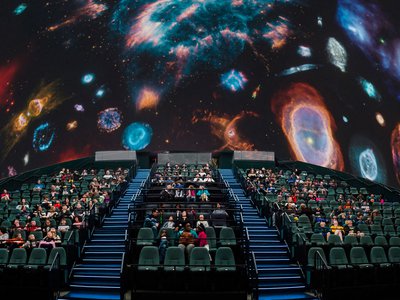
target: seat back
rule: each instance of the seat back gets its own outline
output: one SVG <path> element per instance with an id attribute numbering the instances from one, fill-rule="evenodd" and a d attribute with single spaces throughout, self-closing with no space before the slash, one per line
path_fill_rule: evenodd
<path id="1" fill-rule="evenodd" d="M 332 234 L 331 234 L 328 239 L 328 244 L 331 245 L 336 245 L 334 246 L 342 245 L 342 241 L 338 235 Z"/>
<path id="2" fill-rule="evenodd" d="M 21 265 L 25 265 L 27 261 L 27 253 L 25 249 L 23 248 L 15 248 L 12 253 L 10 258 L 9 265 L 13 265 L 16 266 Z"/>
<path id="3" fill-rule="evenodd" d="M 350 251 L 350 261 L 351 263 L 356 265 L 363 264 L 368 264 L 369 262 L 365 252 L 364 248 L 360 247 L 352 247 Z"/>
<path id="4" fill-rule="evenodd" d="M 370 226 L 370 231 L 372 235 L 383 235 L 382 229 L 381 225 L 373 224 L 371 225 Z"/>
<path id="5" fill-rule="evenodd" d="M 47 263 L 48 266 L 52 265 L 53 262 L 57 254 L 57 252 L 60 258 L 60 266 L 62 267 L 66 267 L 67 265 L 67 255 L 65 249 L 62 247 L 54 247 L 56 248 L 52 248 L 48 258 Z"/>
<path id="6" fill-rule="evenodd" d="M 234 232 L 232 228 L 230 227 L 223 227 L 220 232 L 220 242 L 221 246 L 231 246 L 236 245 L 236 237 Z"/>
<path id="7" fill-rule="evenodd" d="M 235 271 L 236 267 L 234 255 L 232 249 L 229 247 L 219 247 L 216 253 L 215 258 L 215 263 L 216 271 Z"/>
<path id="8" fill-rule="evenodd" d="M 324 261 L 326 262 L 326 259 L 325 254 L 322 248 L 320 247 L 312 247 L 308 250 L 307 261 L 307 266 L 311 267 L 315 267 L 315 264 L 317 252 L 321 255 Z"/>
<path id="9" fill-rule="evenodd" d="M 383 236 L 376 236 L 374 241 L 374 245 L 377 246 L 387 246 L 388 244 L 388 243 L 385 237 Z"/>
<path id="10" fill-rule="evenodd" d="M 206 227 L 205 230 L 206 228 L 207 241 L 209 245 L 210 249 L 211 250 L 215 251 L 217 247 L 216 236 L 215 229 L 212 227 Z"/>
<path id="11" fill-rule="evenodd" d="M 166 254 L 164 262 L 164 270 L 167 271 L 171 271 L 175 270 L 178 271 L 182 271 L 184 270 L 185 262 L 185 258 L 183 249 L 177 246 L 172 246 L 167 248 Z"/>
<path id="12" fill-rule="evenodd" d="M 313 244 L 326 244 L 326 241 L 323 235 L 321 234 L 323 233 L 314 233 L 311 235 L 310 242 Z"/>
<path id="13" fill-rule="evenodd" d="M 152 229 L 150 228 L 142 227 L 144 228 L 140 228 L 140 229 L 137 236 L 137 245 L 153 245 L 154 241 L 154 234 Z"/>
<path id="14" fill-rule="evenodd" d="M 138 270 L 157 270 L 159 263 L 160 258 L 159 257 L 159 249 L 155 246 L 144 246 L 141 251 L 140 253 L 138 265 Z"/>
<path id="15" fill-rule="evenodd" d="M 335 266 L 343 265 L 347 265 L 349 264 L 348 259 L 346 255 L 345 250 L 341 247 L 332 247 L 329 254 L 329 259 L 330 265 Z"/>
<path id="16" fill-rule="evenodd" d="M 47 260 L 47 253 L 45 249 L 43 248 L 33 248 L 29 258 L 28 265 L 44 266 L 46 264 Z"/>
<path id="17" fill-rule="evenodd" d="M 6 265 L 8 262 L 9 258 L 9 254 L 8 250 L 4 248 L 0 248 L 0 265 Z"/>
<path id="18" fill-rule="evenodd" d="M 373 240 L 372 240 L 371 236 L 361 236 L 360 239 L 360 245 L 365 246 L 373 246 L 374 244 Z"/>
<path id="19" fill-rule="evenodd" d="M 388 253 L 389 262 L 391 263 L 395 263 L 399 264 L 400 262 L 400 247 L 394 246 L 395 247 L 390 247 Z"/>
<path id="20" fill-rule="evenodd" d="M 195 247 L 192 251 L 190 257 L 189 268 L 190 266 L 190 271 L 196 271 L 194 272 L 203 271 L 209 271 L 210 269 L 210 258 L 209 253 L 207 248 L 203 247 Z"/>
<path id="21" fill-rule="evenodd" d="M 216 227 L 223 227 L 227 226 L 227 218 L 226 214 L 222 213 L 212 213 L 211 216 L 211 221 L 213 226 Z"/>
<path id="22" fill-rule="evenodd" d="M 391 237 L 389 241 L 389 245 L 392 246 L 400 246 L 400 237 Z"/>
<path id="23" fill-rule="evenodd" d="M 371 263 L 375 264 L 388 263 L 388 259 L 387 258 L 384 250 L 383 247 L 379 246 L 375 246 L 371 249 L 370 258 Z"/>
<path id="24" fill-rule="evenodd" d="M 40 229 L 40 231 L 35 231 L 31 232 L 35 237 L 36 241 L 39 241 L 43 239 L 43 233 Z"/>
<path id="25" fill-rule="evenodd" d="M 355 246 L 359 244 L 356 236 L 352 235 L 348 235 L 344 237 L 344 244 L 346 245 Z"/>

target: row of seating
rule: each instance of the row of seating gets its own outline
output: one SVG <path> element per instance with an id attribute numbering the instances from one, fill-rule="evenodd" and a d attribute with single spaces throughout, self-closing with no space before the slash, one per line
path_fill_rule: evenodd
<path id="1" fill-rule="evenodd" d="M 304 244 L 308 246 L 324 246 L 329 245 L 333 246 L 342 245 L 355 246 L 359 245 L 366 246 L 400 246 L 400 237 L 390 237 L 389 240 L 384 236 L 376 236 L 374 239 L 370 236 L 366 235 L 358 238 L 353 235 L 349 235 L 345 236 L 343 242 L 341 240 L 339 236 L 333 234 L 326 240 L 324 236 L 320 233 L 313 233 L 309 240 L 305 234 L 298 234 L 297 241 L 299 241 L 298 244 Z"/>
<path id="2" fill-rule="evenodd" d="M 9 250 L 0 248 L 0 268 L 9 268 L 13 269 L 17 268 L 28 269 L 36 269 L 42 267 L 46 269 L 51 267 L 54 263 L 57 253 L 60 258 L 60 267 L 66 267 L 67 263 L 67 256 L 64 247 L 56 247 L 51 250 L 49 255 L 47 257 L 47 251 L 43 248 L 34 248 L 31 252 L 28 260 L 28 252 L 23 248 L 15 248 L 9 256 Z"/>
<path id="3" fill-rule="evenodd" d="M 217 246 L 236 246 L 237 242 L 236 237 L 234 231 L 231 227 L 225 227 L 221 228 L 218 239 L 217 240 L 215 229 L 212 227 L 206 227 L 207 240 L 211 251 L 216 251 Z M 141 246 L 155 245 L 156 239 L 159 240 L 162 230 L 167 230 L 167 239 L 171 246 L 177 245 L 179 240 L 177 233 L 174 229 L 170 228 L 161 228 L 159 232 L 158 237 L 155 237 L 152 228 L 142 228 L 139 229 L 136 241 L 136 245 Z"/>
<path id="4" fill-rule="evenodd" d="M 316 267 L 316 251 L 329 266 L 339 268 L 350 268 L 354 267 L 365 268 L 371 268 L 375 266 L 383 267 L 400 266 L 400 247 L 397 246 L 389 247 L 387 256 L 383 247 L 379 246 L 373 246 L 370 252 L 370 259 L 368 259 L 365 249 L 362 247 L 351 247 L 349 258 L 347 257 L 345 249 L 342 247 L 334 247 L 329 250 L 329 260 L 326 259 L 325 253 L 321 247 L 313 247 L 308 250 L 308 267 Z"/>
<path id="5" fill-rule="evenodd" d="M 195 247 L 191 253 L 188 267 L 185 263 L 185 255 L 182 248 L 175 246 L 168 247 L 165 255 L 165 259 L 163 265 L 160 265 L 159 249 L 154 246 L 144 246 L 141 251 L 139 257 L 138 268 L 139 271 L 156 271 L 161 269 L 168 272 L 172 271 L 181 272 L 188 270 L 192 272 L 207 272 L 213 269 L 218 272 L 235 271 L 236 269 L 236 265 L 234 255 L 232 249 L 228 247 L 220 247 L 216 252 L 214 266 L 211 265 L 209 254 L 207 249 L 203 247 Z"/>

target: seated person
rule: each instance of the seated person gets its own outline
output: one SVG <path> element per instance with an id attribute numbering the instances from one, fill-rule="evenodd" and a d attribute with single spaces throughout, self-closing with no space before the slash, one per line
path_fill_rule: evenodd
<path id="1" fill-rule="evenodd" d="M 28 239 L 28 240 L 21 246 L 27 250 L 30 250 L 39 246 L 39 242 L 36 239 L 34 234 L 29 234 Z"/>
<path id="2" fill-rule="evenodd" d="M 153 208 L 152 211 L 152 213 L 145 217 L 143 228 L 144 227 L 151 228 L 153 231 L 155 237 L 157 236 L 159 227 L 160 226 L 159 215 L 159 210 L 155 208 Z"/>
<path id="3" fill-rule="evenodd" d="M 196 231 L 192 229 L 190 223 L 186 223 L 184 229 L 180 230 L 178 233 L 179 243 L 178 247 L 182 248 L 185 252 L 188 259 L 190 256 L 190 254 L 195 245 L 194 246 L 195 241 L 198 237 Z"/>
<path id="4" fill-rule="evenodd" d="M 70 230 L 70 226 L 67 223 L 66 219 L 64 218 L 63 217 L 60 221 L 59 226 L 58 224 L 57 230 L 62 233 L 64 233 L 69 230 Z"/>
<path id="5" fill-rule="evenodd" d="M 50 231 L 48 231 L 46 235 L 39 243 L 38 247 L 42 248 L 51 249 L 56 247 L 54 236 L 52 232 Z"/>
<path id="6" fill-rule="evenodd" d="M 344 234 L 346 235 L 350 235 L 358 237 L 364 236 L 364 233 L 360 231 L 360 230 L 357 226 L 353 225 L 353 221 L 350 219 L 348 220 L 346 220 L 346 224 L 344 227 Z"/>
<path id="7" fill-rule="evenodd" d="M 196 224 L 196 228 L 201 224 L 203 224 L 204 227 L 209 227 L 209 224 L 207 220 L 206 221 L 203 214 L 200 214 L 199 217 L 199 219 Z"/>
<path id="8" fill-rule="evenodd" d="M 199 188 L 199 189 L 196 194 L 196 195 L 199 199 L 199 200 L 203 202 L 208 201 L 208 199 L 210 195 L 209 191 L 202 185 Z"/>
<path id="9" fill-rule="evenodd" d="M 35 191 L 40 191 L 45 188 L 45 185 L 41 182 L 40 178 L 34 186 L 32 190 Z"/>
<path id="10" fill-rule="evenodd" d="M 327 237 L 328 239 L 330 235 L 330 234 L 334 234 L 339 236 L 342 241 L 343 241 L 343 238 L 344 230 L 343 226 L 339 225 L 338 220 L 335 216 L 332 220 L 332 225 L 330 226 L 331 232 L 328 232 Z"/>
<path id="11" fill-rule="evenodd" d="M 325 221 L 321 221 L 320 223 L 319 221 L 319 226 L 316 226 L 315 230 L 313 231 L 316 233 L 322 233 L 323 237 L 324 235 L 325 240 L 327 240 L 327 236 L 330 231 L 331 231 L 330 227 L 328 227 L 327 228 L 326 223 Z"/>
<path id="12" fill-rule="evenodd" d="M 165 189 L 163 189 L 160 193 L 160 197 L 162 201 L 173 201 L 174 199 L 174 192 L 172 188 L 172 185 L 167 185 Z"/>
<path id="13" fill-rule="evenodd" d="M 5 202 L 11 201 L 11 197 L 7 190 L 5 189 L 4 189 L 2 194 L 0 194 L 0 200 L 3 201 L 7 201 Z"/>
<path id="14" fill-rule="evenodd" d="M 168 220 L 169 221 L 167 221 L 163 224 L 162 228 L 168 228 L 175 229 L 175 224 L 173 216 L 170 216 Z"/>

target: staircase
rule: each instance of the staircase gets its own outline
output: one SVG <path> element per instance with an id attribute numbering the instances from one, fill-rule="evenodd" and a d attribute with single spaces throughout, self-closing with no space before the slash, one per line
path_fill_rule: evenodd
<path id="1" fill-rule="evenodd" d="M 73 267 L 70 285 L 70 291 L 61 299 L 98 299 L 117 300 L 121 299 L 120 289 L 121 273 L 125 250 L 125 232 L 128 226 L 128 207 L 131 202 L 135 200 L 136 193 L 140 190 L 142 182 L 146 180 L 151 170 L 145 169 L 141 170 L 139 169 L 134 179 L 129 182 L 127 189 L 112 212 L 110 216 L 106 217 L 101 228 L 96 228 L 91 239 L 84 247 L 81 262 Z"/>
<path id="2" fill-rule="evenodd" d="M 254 254 L 258 273 L 258 291 L 259 299 L 273 300 L 278 299 L 315 299 L 315 297 L 308 295 L 306 291 L 305 281 L 301 275 L 301 270 L 298 265 L 291 263 L 287 245 L 280 240 L 277 229 L 273 227 L 268 227 L 266 220 L 259 216 L 257 209 L 253 207 L 249 197 L 246 196 L 240 184 L 237 182 L 231 169 L 219 169 L 222 179 L 226 181 L 227 185 L 238 198 L 239 202 L 243 209 L 243 219 L 244 227 L 248 230 L 250 249 Z"/>

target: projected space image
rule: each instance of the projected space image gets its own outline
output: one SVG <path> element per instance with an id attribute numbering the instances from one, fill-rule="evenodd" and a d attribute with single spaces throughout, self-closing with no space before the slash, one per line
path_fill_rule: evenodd
<path id="1" fill-rule="evenodd" d="M 399 125 L 400 121 L 400 34 L 395 1 L 337 0 L 328 1 L 264 0 L 195 1 L 179 0 L 123 0 L 17 1 L 5 0 L 0 7 L 0 28 L 2 39 L 0 50 L 0 176 L 12 176 L 37 167 L 88 156 L 99 150 L 173 151 L 274 150 L 279 160 L 299 160 L 351 173 L 371 180 L 394 185 L 400 185 Z"/>

